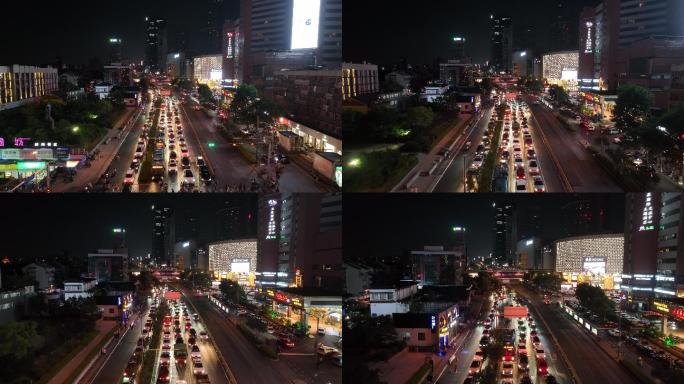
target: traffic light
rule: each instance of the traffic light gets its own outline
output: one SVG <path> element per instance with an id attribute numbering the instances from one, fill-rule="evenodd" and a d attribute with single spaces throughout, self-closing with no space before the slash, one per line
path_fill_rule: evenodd
<path id="1" fill-rule="evenodd" d="M 208 146 L 209 148 L 213 148 L 215 147 L 215 143 L 213 142 L 208 142 Z"/>

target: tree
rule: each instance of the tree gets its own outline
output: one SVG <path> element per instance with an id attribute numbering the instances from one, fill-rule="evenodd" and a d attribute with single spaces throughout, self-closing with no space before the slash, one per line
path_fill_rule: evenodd
<path id="1" fill-rule="evenodd" d="M 140 290 L 147 291 L 153 288 L 155 283 L 157 279 L 153 276 L 152 272 L 148 270 L 141 270 L 139 277 L 138 275 L 139 288 Z"/>
<path id="2" fill-rule="evenodd" d="M 220 282 L 219 288 L 224 298 L 236 304 L 240 304 L 246 302 L 246 294 L 240 285 L 235 282 L 225 279 Z"/>
<path id="3" fill-rule="evenodd" d="M 493 78 L 485 77 L 487 78 L 483 78 L 481 83 L 481 87 L 485 94 L 490 94 L 494 87 L 494 83 L 492 79 Z"/>
<path id="4" fill-rule="evenodd" d="M 429 127 L 433 122 L 434 118 L 434 114 L 431 109 L 423 106 L 419 106 L 408 109 L 406 117 L 406 121 L 409 126 L 413 128 L 422 129 Z"/>
<path id="5" fill-rule="evenodd" d="M 624 130 L 633 137 L 637 136 L 637 129 L 642 126 L 649 114 L 653 103 L 649 90 L 640 86 L 627 84 L 619 87 L 617 91 L 618 95 L 614 112 L 614 119 L 617 127 Z"/>
<path id="6" fill-rule="evenodd" d="M 198 88 L 198 92 L 200 100 L 203 102 L 208 102 L 213 100 L 213 94 L 210 88 L 205 84 L 200 84 Z"/>
<path id="7" fill-rule="evenodd" d="M 325 318 L 326 317 L 328 312 L 325 309 L 312 307 L 308 309 L 307 314 L 311 317 L 315 318 L 316 320 L 316 329 L 318 329 L 320 324 L 320 320 Z"/>
<path id="8" fill-rule="evenodd" d="M 10 355 L 16 359 L 21 359 L 27 356 L 32 348 L 32 343 L 37 334 L 37 324 L 33 321 L 26 321 L 22 322 L 11 322 L 0 326 L 0 356 L 5 356 Z"/>
<path id="9" fill-rule="evenodd" d="M 231 101 L 230 110 L 231 114 L 236 122 L 243 124 L 252 124 L 255 120 L 255 112 L 254 105 L 257 100 L 257 89 L 253 85 L 247 84 L 241 84 L 236 91 L 232 103 Z"/>
<path id="10" fill-rule="evenodd" d="M 564 88 L 554 84 L 549 87 L 549 93 L 555 101 L 561 104 L 567 104 L 569 101 L 569 97 L 567 92 Z"/>

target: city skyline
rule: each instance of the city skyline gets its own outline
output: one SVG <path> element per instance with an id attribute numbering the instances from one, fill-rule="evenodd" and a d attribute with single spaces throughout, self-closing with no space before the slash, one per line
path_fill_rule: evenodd
<path id="1" fill-rule="evenodd" d="M 354 0 L 345 3 L 345 17 L 353 18 L 355 27 L 345 31 L 345 43 L 343 49 L 343 57 L 345 62 L 358 62 L 367 61 L 375 64 L 384 65 L 395 63 L 404 58 L 411 64 L 431 64 L 438 58 L 449 59 L 451 39 L 455 36 L 466 38 L 465 57 L 472 57 L 474 63 L 483 63 L 490 58 L 490 43 L 491 31 L 490 18 L 493 14 L 511 17 L 513 26 L 513 48 L 533 48 L 520 45 L 533 45 L 542 52 L 552 49 L 556 43 L 549 32 L 552 24 L 556 22 L 551 15 L 561 15 L 575 25 L 583 6 L 595 6 L 599 0 L 561 1 L 525 0 L 525 6 L 521 6 L 520 2 L 503 2 L 488 0 L 476 2 L 455 1 L 434 3 L 429 6 L 413 7 L 410 12 L 397 12 L 386 14 L 383 10 L 392 9 L 394 3 L 389 1 L 374 1 L 370 3 Z M 558 4 L 562 4 L 562 11 L 558 10 Z"/>
<path id="2" fill-rule="evenodd" d="M 5 25 L 10 30 L 21 31 L 21 38 L 9 39 L 3 43 L 3 60 L 7 61 L 0 64 L 22 63 L 28 65 L 42 65 L 52 63 L 60 56 L 64 64 L 86 64 L 93 57 L 97 57 L 101 63 L 109 63 L 109 39 L 114 38 L 122 39 L 122 53 L 125 60 L 143 60 L 145 56 L 146 36 L 146 17 L 158 17 L 167 19 L 169 30 L 169 49 L 182 44 L 181 39 L 185 38 L 191 51 L 198 53 L 206 53 L 211 50 L 207 43 L 209 31 L 207 25 L 210 0 L 200 0 L 189 5 L 181 0 L 132 2 L 125 7 L 119 6 L 115 3 L 101 3 L 82 0 L 71 0 L 66 2 L 41 4 L 41 12 L 33 13 L 32 28 L 25 28 L 25 21 L 21 18 L 8 18 Z M 219 2 L 223 9 L 223 18 L 232 19 L 239 17 L 239 0 Z M 31 5 L 25 3 L 13 6 L 21 13 L 26 13 Z"/>
<path id="3" fill-rule="evenodd" d="M 183 230 L 192 216 L 198 224 L 198 237 L 204 242 L 224 240 L 214 229 L 215 212 L 225 207 L 226 202 L 245 207 L 252 206 L 251 214 L 253 224 L 252 231 L 256 238 L 256 226 L 257 194 L 234 194 L 228 195 L 216 194 L 161 196 L 154 196 L 146 194 L 123 196 L 95 194 L 65 194 L 58 199 L 48 196 L 32 196 L 20 197 L 11 204 L 5 204 L 5 214 L 9 217 L 14 217 L 14 241 L 0 244 L 0 255 L 7 256 L 11 259 L 43 258 L 66 249 L 71 257 L 86 257 L 87 253 L 94 250 L 111 248 L 114 241 L 113 228 L 126 229 L 126 242 L 130 258 L 152 254 L 153 205 L 175 207 L 177 211 L 175 221 L 177 232 L 176 241 L 188 240 L 187 230 Z M 26 215 L 26 206 L 30 206 L 37 212 L 49 212 L 54 220 L 36 220 L 34 215 Z M 40 234 L 43 241 L 35 241 L 36 234 Z M 55 221 L 60 224 L 54 227 Z"/>

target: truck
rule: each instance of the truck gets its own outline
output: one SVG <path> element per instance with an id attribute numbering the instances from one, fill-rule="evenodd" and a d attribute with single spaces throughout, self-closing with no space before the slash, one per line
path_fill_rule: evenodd
<path id="1" fill-rule="evenodd" d="M 185 343 L 178 343 L 174 345 L 174 356 L 176 363 L 176 365 L 180 367 L 180 368 L 184 368 L 186 364 L 187 358 L 187 347 Z"/>

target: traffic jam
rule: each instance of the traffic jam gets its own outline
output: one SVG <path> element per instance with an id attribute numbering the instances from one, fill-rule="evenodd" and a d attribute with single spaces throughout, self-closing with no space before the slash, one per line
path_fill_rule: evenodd
<path id="1" fill-rule="evenodd" d="M 547 346 L 541 335 L 536 322 L 523 298 L 517 298 L 513 292 L 502 291 L 494 295 L 494 304 L 487 317 L 478 327 L 482 332 L 478 347 L 474 353 L 463 384 L 470 384 L 475 383 L 475 375 L 479 373 L 488 367 L 492 367 L 497 375 L 497 383 L 508 384 L 557 383 L 557 373 L 554 367 L 549 365 L 547 358 Z M 500 359 L 494 360 L 486 354 L 491 352 L 490 345 L 499 343 L 503 348 L 503 353 Z"/>
<path id="2" fill-rule="evenodd" d="M 141 165 L 144 161 L 148 146 L 152 146 L 151 171 L 151 180 L 158 186 L 158 190 L 164 192 L 194 192 L 205 191 L 207 187 L 213 180 L 211 173 L 203 157 L 193 153 L 186 140 L 185 130 L 181 122 L 179 111 L 179 100 L 175 97 L 167 97 L 157 96 L 161 101 L 156 131 L 156 136 L 152 129 L 154 122 L 154 110 L 149 113 L 143 126 L 143 131 L 137 142 L 134 157 L 124 179 L 123 191 L 133 191 L 136 185 L 136 179 L 140 172 Z"/>
<path id="3" fill-rule="evenodd" d="M 192 383 L 204 384 L 217 381 L 220 373 L 214 372 L 219 366 L 212 361 L 211 373 L 203 362 L 211 356 L 216 356 L 212 346 L 208 344 L 209 336 L 202 324 L 198 314 L 190 312 L 187 306 L 181 299 L 180 292 L 168 291 L 157 295 L 152 301 L 149 314 L 147 318 L 133 354 L 122 376 L 122 384 L 135 383 L 140 372 L 145 352 L 150 351 L 155 351 L 153 381 L 157 383 L 177 383 L 181 384 Z M 164 316 L 160 337 L 156 338 L 160 344 L 151 346 L 154 330 L 154 321 L 162 300 L 166 301 L 170 309 L 170 313 Z"/>
<path id="4" fill-rule="evenodd" d="M 523 192 L 545 192 L 546 188 L 534 143 L 528 123 L 530 111 L 526 103 L 519 101 L 510 101 L 504 113 L 503 126 L 499 156 L 499 161 L 502 173 L 508 175 L 508 191 Z"/>

